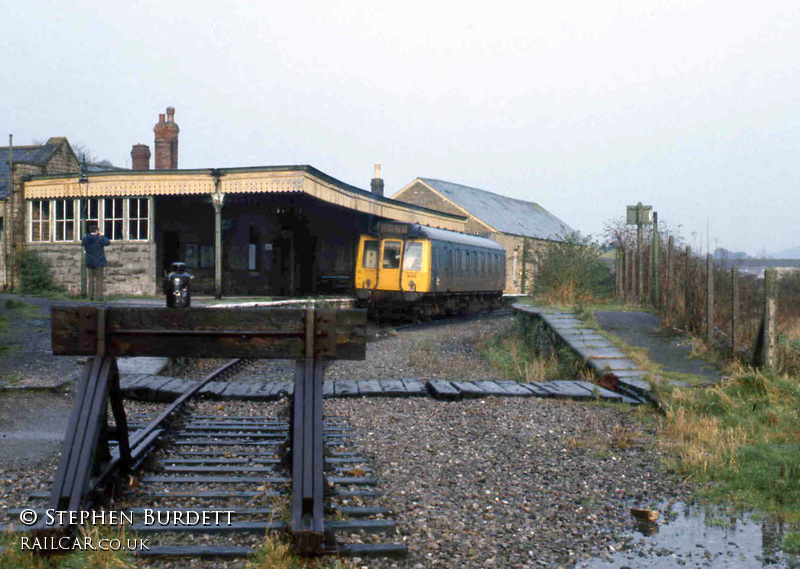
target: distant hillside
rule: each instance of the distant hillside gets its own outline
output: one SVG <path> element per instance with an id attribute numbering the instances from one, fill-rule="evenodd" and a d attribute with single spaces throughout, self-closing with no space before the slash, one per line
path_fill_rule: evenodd
<path id="1" fill-rule="evenodd" d="M 776 259 L 800 259 L 800 246 L 772 253 L 769 256 Z"/>

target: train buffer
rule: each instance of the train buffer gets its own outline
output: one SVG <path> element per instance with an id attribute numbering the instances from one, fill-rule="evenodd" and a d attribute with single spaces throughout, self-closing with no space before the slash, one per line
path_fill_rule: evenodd
<path id="1" fill-rule="evenodd" d="M 162 431 L 167 420 L 179 412 L 182 405 L 201 391 L 206 380 L 197 383 L 145 426 L 130 434 L 120 389 L 116 358 L 146 356 L 177 357 L 295 359 L 296 363 L 289 433 L 289 451 L 291 462 L 291 532 L 294 549 L 301 554 L 348 553 L 348 546 L 335 541 L 336 522 L 324 522 L 324 498 L 330 486 L 324 470 L 323 379 L 326 360 L 366 358 L 366 312 L 362 310 L 333 310 L 253 308 L 145 308 L 93 307 L 53 307 L 52 312 L 52 343 L 54 355 L 90 355 L 81 374 L 62 452 L 49 500 L 48 508 L 75 511 L 93 507 L 96 497 L 110 494 L 144 458 Z M 386 544 L 388 553 L 397 554 L 398 545 Z M 114 422 L 109 422 L 109 406 Z"/>

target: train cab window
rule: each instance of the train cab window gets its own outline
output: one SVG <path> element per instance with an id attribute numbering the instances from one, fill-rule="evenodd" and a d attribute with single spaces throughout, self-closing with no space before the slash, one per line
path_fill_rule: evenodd
<path id="1" fill-rule="evenodd" d="M 374 240 L 364 242 L 362 257 L 362 267 L 368 269 L 376 269 L 378 264 L 378 256 L 379 242 Z"/>
<path id="2" fill-rule="evenodd" d="M 401 248 L 402 244 L 400 241 L 384 241 L 384 251 L 383 255 L 382 268 L 387 269 L 398 269 L 400 265 Z"/>
<path id="3" fill-rule="evenodd" d="M 403 266 L 403 270 L 408 271 L 420 271 L 422 268 L 422 243 L 412 242 L 407 245 L 404 257 Z"/>

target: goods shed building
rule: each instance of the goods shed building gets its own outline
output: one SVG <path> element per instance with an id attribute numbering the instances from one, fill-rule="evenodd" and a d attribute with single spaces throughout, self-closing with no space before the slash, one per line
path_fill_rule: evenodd
<path id="1" fill-rule="evenodd" d="M 535 274 L 535 265 L 531 260 L 534 251 L 545 242 L 561 240 L 573 231 L 568 225 L 536 203 L 512 198 L 476 188 L 431 178 L 417 178 L 392 196 L 393 199 L 467 217 L 464 232 L 489 237 L 506 248 L 506 281 L 505 292 L 513 294 L 530 292 Z"/>

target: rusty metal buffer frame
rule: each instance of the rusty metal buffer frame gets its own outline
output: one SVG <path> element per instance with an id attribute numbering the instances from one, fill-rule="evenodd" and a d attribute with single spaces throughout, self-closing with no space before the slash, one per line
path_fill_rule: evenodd
<path id="1" fill-rule="evenodd" d="M 94 493 L 112 488 L 119 475 L 124 475 L 144 458 L 163 430 L 165 422 L 217 374 L 210 375 L 183 394 L 146 427 L 130 435 L 124 410 L 116 358 L 141 356 L 296 359 L 290 437 L 292 472 L 292 507 L 291 530 L 295 547 L 299 553 L 315 554 L 338 549 L 332 533 L 324 529 L 323 502 L 325 490 L 323 446 L 323 378 L 325 361 L 335 359 L 364 359 L 366 352 L 366 310 L 275 309 L 263 308 L 193 308 L 189 309 L 94 307 L 52 307 L 52 343 L 54 355 L 90 355 L 82 371 L 49 503 L 50 508 L 75 511 L 92 505 Z M 109 424 L 108 407 L 114 418 L 114 425 Z M 117 440 L 116 449 L 109 443 Z"/>

